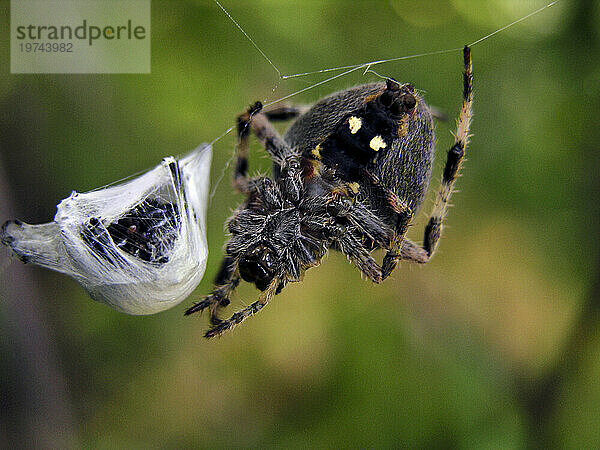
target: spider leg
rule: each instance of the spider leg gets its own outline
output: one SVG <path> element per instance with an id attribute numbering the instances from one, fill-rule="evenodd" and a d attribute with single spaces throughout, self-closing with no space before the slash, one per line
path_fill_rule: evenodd
<path id="1" fill-rule="evenodd" d="M 377 263 L 374 258 L 372 258 L 368 251 L 358 239 L 348 231 L 335 238 L 334 241 L 340 251 L 348 257 L 359 270 L 375 283 L 380 283 L 382 280 L 382 272 L 380 267 Z"/>
<path id="2" fill-rule="evenodd" d="M 347 217 L 350 223 L 359 230 L 365 236 L 372 240 L 378 247 L 389 248 L 393 234 L 389 226 L 386 225 L 381 219 L 362 203 L 356 202 Z"/>
<path id="3" fill-rule="evenodd" d="M 334 223 L 335 219 L 331 217 L 329 219 L 317 218 L 303 221 L 303 225 L 309 231 L 318 235 L 329 236 L 332 240 L 333 247 L 348 257 L 356 267 L 374 282 L 378 283 L 382 281 L 381 269 L 362 242 L 344 225 Z"/>
<path id="4" fill-rule="evenodd" d="M 238 129 L 243 129 L 243 134 L 248 130 L 252 131 L 258 140 L 269 153 L 274 164 L 274 176 L 281 188 L 283 194 L 285 198 L 293 203 L 299 202 L 302 186 L 301 177 L 300 156 L 299 152 L 288 145 L 275 129 L 265 114 L 261 112 L 262 104 L 258 102 L 238 118 Z M 245 166 L 247 170 L 247 161 Z"/>
<path id="5" fill-rule="evenodd" d="M 414 214 L 410 207 L 398 197 L 395 193 L 390 191 L 388 194 L 388 202 L 396 214 L 398 221 L 392 239 L 382 263 L 382 273 L 383 279 L 387 278 L 392 272 L 401 258 L 401 249 L 409 226 Z"/>
<path id="6" fill-rule="evenodd" d="M 406 237 L 402 242 L 400 250 L 400 259 L 405 261 L 423 264 L 429 262 L 429 256 L 426 251 L 423 247 L 413 242 Z"/>
<path id="7" fill-rule="evenodd" d="M 332 236 L 335 246 L 353 262 L 356 267 L 373 281 L 378 284 L 382 279 L 381 269 L 377 263 L 371 256 L 362 241 L 355 236 L 352 230 L 360 231 L 361 235 L 368 238 L 379 246 L 388 247 L 391 234 L 391 230 L 369 209 L 355 199 L 359 188 L 358 183 L 343 183 L 332 189 L 331 195 L 326 204 L 326 209 L 330 216 L 331 223 L 322 224 L 316 223 L 312 226 L 317 228 L 322 227 L 328 236 Z M 350 225 L 351 229 L 347 228 L 346 224 Z M 343 223 L 335 223 L 341 220 Z"/>
<path id="8" fill-rule="evenodd" d="M 226 306 L 230 303 L 229 296 L 234 289 L 238 286 L 240 279 L 235 273 L 233 265 L 234 261 L 231 257 L 225 257 L 222 262 L 214 282 L 215 287 L 212 293 L 207 296 L 187 309 L 184 314 L 187 315 L 209 308 L 211 316 L 211 323 L 216 324 L 221 321 L 218 317 L 218 310 Z"/>
<path id="9" fill-rule="evenodd" d="M 389 226 L 384 223 L 377 215 L 362 203 L 356 199 L 360 185 L 357 183 L 344 183 L 333 189 L 332 196 L 327 203 L 327 211 L 335 218 L 344 218 L 363 235 L 369 238 L 379 247 L 388 248 L 390 244 L 390 240 L 393 234 Z"/>
<path id="10" fill-rule="evenodd" d="M 286 121 L 297 117 L 303 114 L 310 109 L 310 106 L 306 105 L 304 106 L 280 106 L 273 108 L 265 109 L 263 112 L 270 121 Z"/>
<path id="11" fill-rule="evenodd" d="M 441 183 L 430 219 L 425 229 L 424 242 L 423 246 L 429 257 L 433 255 L 436 249 L 443 230 L 443 222 L 446 217 L 449 199 L 454 190 L 454 185 L 461 169 L 469 139 L 469 133 L 472 116 L 472 86 L 473 82 L 472 67 L 470 48 L 465 46 L 464 51 L 464 61 L 465 67 L 463 89 L 463 102 L 457 124 L 457 129 L 455 135 L 455 142 L 448 153 L 446 163 L 442 177 Z"/>
<path id="12" fill-rule="evenodd" d="M 258 101 L 257 104 L 252 106 L 243 114 L 237 117 L 237 136 L 238 140 L 236 148 L 233 178 L 233 185 L 236 190 L 242 193 L 248 193 L 248 185 L 249 181 L 247 173 L 248 173 L 248 158 L 250 126 L 249 121 L 253 114 L 257 113 L 262 107 Z"/>
<path id="13" fill-rule="evenodd" d="M 237 118 L 237 127 L 238 141 L 233 182 L 234 187 L 240 192 L 248 194 L 248 165 L 249 135 L 252 130 L 263 146 L 269 153 L 275 164 L 277 170 L 286 173 L 292 171 L 289 176 L 293 178 L 298 178 L 297 182 L 291 182 L 293 190 L 298 190 L 299 179 L 299 155 L 288 146 L 271 124 L 269 120 L 278 121 L 288 120 L 304 113 L 310 107 L 301 107 L 283 106 L 263 111 L 261 102 L 257 102 Z M 290 180 L 286 180 L 283 184 L 290 184 Z"/>
<path id="14" fill-rule="evenodd" d="M 287 144 L 275 129 L 269 120 L 267 113 L 262 111 L 262 104 L 257 102 L 244 113 L 238 117 L 238 135 L 246 137 L 252 132 L 267 151 L 275 163 L 280 166 L 286 162 L 294 159 L 298 159 L 300 155 Z"/>
<path id="15" fill-rule="evenodd" d="M 400 242 L 400 251 L 389 252 L 384 259 L 384 278 L 390 274 L 399 259 L 420 263 L 427 263 L 435 252 L 443 230 L 443 224 L 446 217 L 451 195 L 454 191 L 454 185 L 459 175 L 470 136 L 469 131 L 472 117 L 473 85 L 472 65 L 470 48 L 465 46 L 463 52 L 465 65 L 463 88 L 463 100 L 457 124 L 457 129 L 455 133 L 455 141 L 448 153 L 446 162 L 442 177 L 441 183 L 429 221 L 425 229 L 423 247 L 419 248 L 416 244 L 403 238 Z"/>
<path id="16" fill-rule="evenodd" d="M 220 335 L 224 332 L 231 329 L 259 311 L 269 302 L 276 292 L 281 280 L 279 278 L 275 277 L 271 282 L 267 288 L 261 295 L 258 300 L 245 308 L 233 314 L 229 319 L 223 320 L 216 324 L 206 332 L 204 336 L 207 338 L 211 338 Z"/>

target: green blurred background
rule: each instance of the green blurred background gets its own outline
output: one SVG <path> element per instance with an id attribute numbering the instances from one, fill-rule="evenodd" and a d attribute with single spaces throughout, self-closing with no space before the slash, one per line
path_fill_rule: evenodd
<path id="1" fill-rule="evenodd" d="M 290 448 L 452 448 L 600 448 L 600 274 L 599 263 L 600 124 L 600 2 L 564 0 L 540 14 L 473 47 L 475 82 L 475 116 L 469 156 L 438 255 L 423 268 L 404 264 L 382 286 L 371 285 L 340 254 L 331 254 L 300 283 L 289 285 L 265 310 L 226 336 L 208 342 L 201 337 L 208 325 L 206 316 L 183 317 L 184 307 L 210 290 L 225 240 L 223 223 L 242 198 L 230 189 L 230 168 L 216 190 L 208 216 L 209 261 L 204 279 L 189 302 L 153 317 L 129 317 L 92 301 L 72 279 L 2 257 L 0 296 L 0 447 L 184 448 L 267 447 Z M 152 5 L 152 73 L 148 75 L 9 75 L 9 33 L 0 34 L 0 158 L 4 220 L 15 216 L 31 224 L 51 220 L 57 203 L 73 190 L 86 191 L 155 165 L 164 155 L 181 155 L 202 142 L 213 140 L 233 124 L 234 116 L 255 100 L 273 100 L 321 80 L 324 76 L 283 81 L 213 1 L 154 1 Z M 284 74 L 452 48 L 471 42 L 546 4 L 543 0 L 362 1 L 222 1 L 228 10 Z M 374 70 L 421 88 L 427 102 L 447 112 L 451 121 L 437 124 L 437 155 L 431 193 L 435 192 L 461 99 L 461 53 L 455 52 L 379 65 Z M 305 104 L 343 88 L 377 79 L 359 71 L 303 93 L 291 100 Z M 234 139 L 230 134 L 215 144 L 211 183 L 218 179 L 232 154 Z M 257 291 L 242 285 L 233 300 L 232 310 L 256 299 Z M 432 200 L 430 194 L 409 236 L 419 241 Z M 268 172 L 270 162 L 255 143 L 250 168 Z M 9 1 L 0 0 L 0 29 L 9 29 Z"/>

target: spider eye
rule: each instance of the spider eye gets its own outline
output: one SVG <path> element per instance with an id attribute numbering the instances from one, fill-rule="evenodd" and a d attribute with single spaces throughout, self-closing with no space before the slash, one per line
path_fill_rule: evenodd
<path id="1" fill-rule="evenodd" d="M 398 82 L 390 78 L 389 78 L 387 79 L 386 80 L 386 84 L 387 90 L 396 91 L 400 90 L 400 86 Z"/>
<path id="2" fill-rule="evenodd" d="M 416 103 L 416 99 L 413 95 L 408 93 L 409 94 L 405 94 L 400 97 L 400 100 L 404 106 L 407 111 L 411 110 L 415 107 Z"/>
<path id="3" fill-rule="evenodd" d="M 415 107 L 416 103 L 416 99 L 412 94 L 406 93 L 401 96 L 395 101 L 391 104 L 390 109 L 391 113 L 395 115 L 400 115 L 407 112 L 411 111 Z"/>
<path id="4" fill-rule="evenodd" d="M 382 105 L 387 107 L 390 106 L 393 100 L 393 96 L 391 92 L 386 90 L 380 97 L 380 101 Z"/>
<path id="5" fill-rule="evenodd" d="M 391 113 L 395 115 L 399 115 L 403 113 L 404 112 L 403 105 L 397 101 L 395 101 L 395 102 L 391 104 L 390 109 Z"/>

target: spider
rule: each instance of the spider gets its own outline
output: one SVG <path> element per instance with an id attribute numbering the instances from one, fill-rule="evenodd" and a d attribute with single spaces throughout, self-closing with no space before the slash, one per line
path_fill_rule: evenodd
<path id="1" fill-rule="evenodd" d="M 227 222 L 230 238 L 225 247 L 225 256 L 215 280 L 214 291 L 185 311 L 186 315 L 209 308 L 212 327 L 204 335 L 208 338 L 220 335 L 259 311 L 289 282 L 299 281 L 307 269 L 318 265 L 329 248 L 341 251 L 370 280 L 378 284 L 390 275 L 400 260 L 425 264 L 433 256 L 441 236 L 449 200 L 461 168 L 469 138 L 469 131 L 472 114 L 472 66 L 470 48 L 465 46 L 463 51 L 464 61 L 463 99 L 453 145 L 449 151 L 436 200 L 424 233 L 424 242 L 421 247 L 404 236 L 428 189 L 434 154 L 434 129 L 431 111 L 411 84 L 401 84 L 392 79 L 350 88 L 325 97 L 308 109 L 286 107 L 264 111 L 259 101 L 238 117 L 238 139 L 233 186 L 247 197 Z M 273 177 L 249 178 L 247 158 L 251 131 L 268 152 L 273 162 Z M 229 297 L 241 280 L 252 283 L 262 292 L 258 300 L 224 320 L 219 317 L 219 311 L 230 303 Z M 282 138 L 271 122 L 297 118 Z M 386 250 L 381 267 L 369 253 L 378 247 Z"/>

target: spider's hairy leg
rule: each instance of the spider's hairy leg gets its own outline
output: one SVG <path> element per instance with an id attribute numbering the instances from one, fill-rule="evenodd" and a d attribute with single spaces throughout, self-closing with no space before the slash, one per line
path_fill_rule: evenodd
<path id="1" fill-rule="evenodd" d="M 275 294 L 281 281 L 279 277 L 275 277 L 271 282 L 267 288 L 261 295 L 258 300 L 245 308 L 233 314 L 229 319 L 223 320 L 216 324 L 205 333 L 204 337 L 211 338 L 220 335 L 224 332 L 231 329 L 259 311 L 268 303 Z"/>
<path id="2" fill-rule="evenodd" d="M 425 263 L 429 261 L 436 249 L 443 230 L 443 223 L 447 213 L 448 203 L 461 169 L 469 139 L 469 133 L 472 116 L 472 86 L 473 80 L 471 54 L 470 48 L 465 46 L 463 51 L 464 59 L 463 94 L 463 100 L 457 124 L 457 129 L 455 133 L 455 141 L 448 154 L 440 186 L 430 218 L 425 230 L 424 243 L 422 248 L 404 237 L 413 215 L 409 208 L 396 196 L 389 194 L 389 203 L 398 215 L 399 223 L 391 246 L 384 258 L 382 266 L 383 278 L 387 278 L 395 268 L 399 260 L 405 260 L 420 263 Z"/>
<path id="3" fill-rule="evenodd" d="M 409 226 L 414 214 L 410 207 L 398 197 L 395 193 L 390 191 L 388 194 L 388 202 L 396 214 L 398 220 L 394 234 L 392 238 L 391 243 L 384 257 L 382 265 L 382 276 L 384 280 L 390 275 L 397 265 L 398 261 L 402 258 L 402 247 Z"/>
<path id="4" fill-rule="evenodd" d="M 361 231 L 361 233 L 369 238 L 378 246 L 386 248 L 390 245 L 390 240 L 393 234 L 390 228 L 374 213 L 361 202 L 356 200 L 356 196 L 360 187 L 358 183 L 354 182 L 352 183 L 344 183 L 333 189 L 331 198 L 327 202 L 327 210 L 329 214 L 335 218 L 345 218 L 354 227 Z"/>
<path id="5" fill-rule="evenodd" d="M 285 121 L 290 120 L 299 116 L 303 114 L 310 109 L 310 106 L 303 105 L 305 106 L 280 106 L 272 108 L 265 109 L 263 112 L 270 121 Z"/>
<path id="6" fill-rule="evenodd" d="M 375 283 L 380 283 L 382 280 L 382 274 L 381 269 L 375 260 L 359 240 L 349 232 L 346 232 L 335 238 L 334 241 L 341 252 L 348 257 L 359 270 Z"/>
<path id="7" fill-rule="evenodd" d="M 353 235 L 351 230 L 345 225 L 335 224 L 335 220 L 331 217 L 327 219 L 325 218 L 313 217 L 312 220 L 307 219 L 303 221 L 303 225 L 309 233 L 313 233 L 330 237 L 333 247 L 348 257 L 357 268 L 376 284 L 382 281 L 381 269 L 373 257 L 372 258 L 368 250 L 358 238 Z M 321 262 L 316 260 L 314 265 L 318 265 Z"/>
<path id="8" fill-rule="evenodd" d="M 371 239 L 376 245 L 384 248 L 388 248 L 394 235 L 391 229 L 381 219 L 362 203 L 356 202 L 348 214 L 348 219 L 351 224 L 361 231 L 361 233 Z"/>
<path id="9" fill-rule="evenodd" d="M 360 230 L 361 234 L 369 238 L 378 245 L 388 247 L 392 232 L 373 212 L 355 199 L 359 187 L 358 183 L 342 183 L 332 189 L 330 198 L 326 201 L 326 209 L 330 217 L 330 222 L 321 224 L 317 221 L 311 225 L 317 230 L 325 231 L 326 235 L 331 237 L 336 248 L 350 259 L 357 268 L 375 283 L 381 282 L 382 278 L 381 268 L 371 256 L 362 241 L 355 236 L 352 230 Z M 343 223 L 337 223 L 340 219 Z"/>
<path id="10" fill-rule="evenodd" d="M 218 273 L 215 278 L 213 292 L 186 310 L 184 314 L 187 315 L 209 308 L 211 316 L 211 323 L 216 324 L 220 322 L 217 314 L 219 309 L 226 306 L 230 303 L 229 297 L 231 293 L 238 285 L 240 281 L 240 277 L 235 274 L 233 257 L 225 257 L 222 262 Z"/>
<path id="11" fill-rule="evenodd" d="M 254 131 L 258 139 L 276 161 L 287 155 L 292 153 L 273 127 L 270 125 L 269 120 L 278 121 L 283 121 L 292 119 L 304 113 L 308 108 L 304 107 L 282 106 L 263 111 L 261 102 L 256 102 L 237 118 L 237 132 L 238 142 L 237 146 L 235 167 L 233 179 L 233 185 L 240 193 L 248 193 L 248 166 L 249 136 L 251 131 Z M 261 118 L 256 117 L 260 112 Z"/>
<path id="12" fill-rule="evenodd" d="M 236 148 L 235 165 L 233 176 L 233 185 L 236 190 L 242 193 L 248 193 L 248 156 L 250 127 L 249 122 L 253 114 L 260 110 L 263 106 L 258 102 L 252 106 L 244 113 L 237 117 L 237 138 L 238 140 Z"/>
<path id="13" fill-rule="evenodd" d="M 270 122 L 265 114 L 261 112 L 262 106 L 258 101 L 254 106 L 250 108 L 246 114 L 240 116 L 239 121 L 245 121 L 256 137 L 270 155 L 275 166 L 274 171 L 274 176 L 281 188 L 283 195 L 289 200 L 294 203 L 298 202 L 300 198 L 302 187 L 301 177 L 300 156 L 297 150 L 291 148 L 278 133 Z"/>
<path id="14" fill-rule="evenodd" d="M 267 113 L 262 111 L 262 103 L 256 102 L 243 114 L 238 117 L 238 134 L 244 134 L 246 137 L 251 130 L 270 155 L 275 163 L 280 165 L 289 159 L 300 158 L 296 151 L 292 150 L 275 129 L 269 120 Z"/>
<path id="15" fill-rule="evenodd" d="M 471 52 L 469 47 L 465 46 L 463 51 L 465 69 L 463 79 L 463 102 L 457 122 L 457 129 L 455 135 L 455 141 L 448 154 L 441 183 L 430 219 L 425 229 L 423 246 L 429 257 L 433 255 L 436 249 L 443 230 L 443 222 L 447 213 L 448 203 L 461 169 L 469 139 L 470 124 L 472 119 L 473 83 Z"/>
<path id="16" fill-rule="evenodd" d="M 442 177 L 441 183 L 429 221 L 425 229 L 423 246 L 421 247 L 407 239 L 402 240 L 399 259 L 419 263 L 425 263 L 429 261 L 436 249 L 443 230 L 443 223 L 447 213 L 448 203 L 461 169 L 470 135 L 469 133 L 472 116 L 473 86 L 473 80 L 471 54 L 470 48 L 465 46 L 463 51 L 464 61 L 463 102 L 457 122 L 457 129 L 455 133 L 455 141 L 448 153 L 446 162 Z"/>

